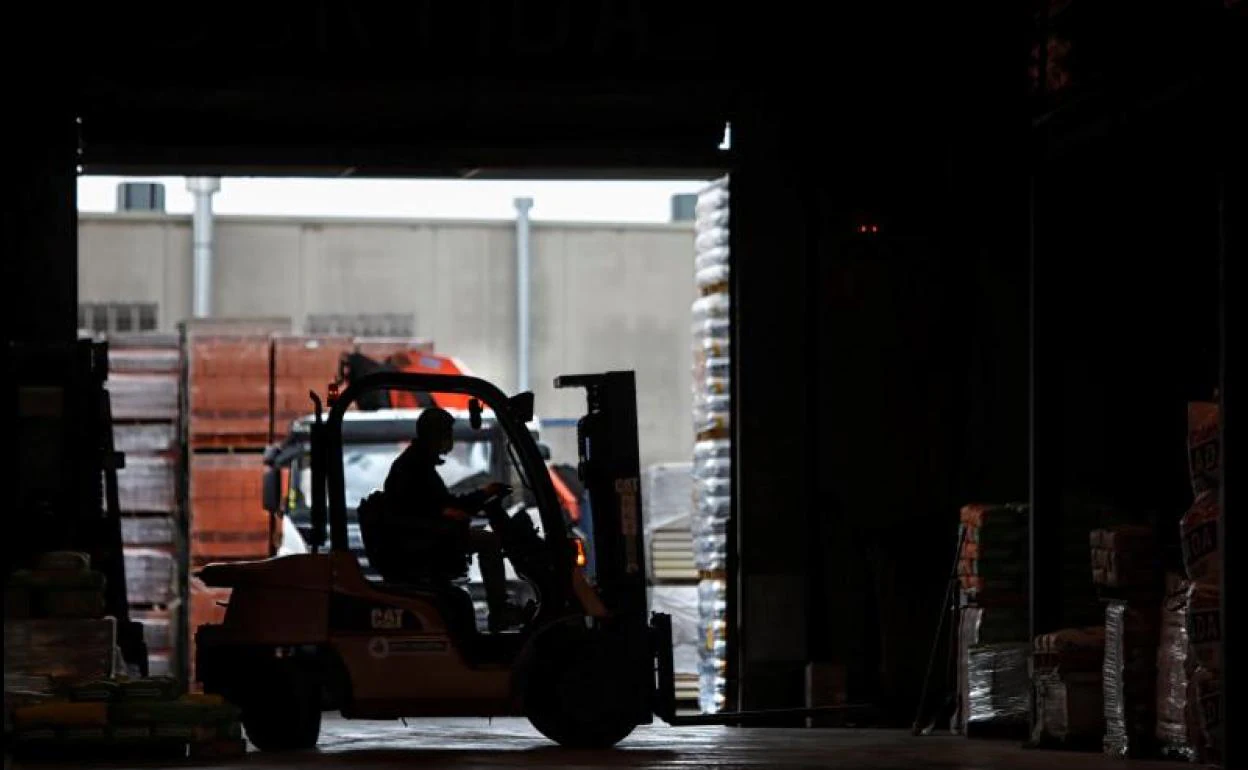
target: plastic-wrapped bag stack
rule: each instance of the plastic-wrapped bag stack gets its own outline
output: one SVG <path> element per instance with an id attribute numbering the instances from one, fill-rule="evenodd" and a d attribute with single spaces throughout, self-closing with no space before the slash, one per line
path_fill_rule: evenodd
<path id="1" fill-rule="evenodd" d="M 731 489 L 729 317 L 728 264 L 729 251 L 728 234 L 729 202 L 728 181 L 725 177 L 713 183 L 699 194 L 695 209 L 695 280 L 699 295 L 693 304 L 693 414 L 696 439 L 693 464 L 694 485 L 692 530 L 694 541 L 694 556 L 699 575 L 698 595 L 699 620 L 703 641 L 700 650 L 699 673 L 699 705 L 703 712 L 714 713 L 724 708 L 726 693 L 726 580 L 727 534 Z"/>
<path id="2" fill-rule="evenodd" d="M 1156 660 L 1160 629 L 1158 623 L 1160 618 L 1156 605 L 1147 600 L 1140 608 L 1121 600 L 1111 600 L 1106 607 L 1105 645 L 1103 671 L 1104 692 L 1105 735 L 1103 744 L 1104 752 L 1119 759 L 1151 752 L 1156 720 L 1156 693 L 1157 673 Z"/>
<path id="3" fill-rule="evenodd" d="M 1218 536 L 1219 520 L 1222 514 L 1219 496 L 1221 477 L 1219 447 L 1220 408 L 1216 402 L 1193 402 L 1188 405 L 1188 444 L 1191 481 L 1196 500 L 1180 522 L 1184 565 L 1189 579 L 1186 627 L 1190 649 L 1188 665 L 1188 708 L 1195 726 L 1190 736 L 1201 761 L 1217 763 L 1224 729 L 1220 707 L 1222 645 L 1221 641 L 1220 584 L 1222 553 Z"/>
<path id="4" fill-rule="evenodd" d="M 1105 753 L 1120 758 L 1152 755 L 1155 747 L 1157 651 L 1160 640 L 1160 621 L 1164 585 L 1160 554 L 1151 527 L 1136 525 L 1120 525 L 1109 528 L 1092 530 L 1090 534 L 1092 574 L 1093 582 L 1105 603 L 1105 642 L 1102 672 L 1105 733 L 1102 746 Z"/>
<path id="5" fill-rule="evenodd" d="M 1156 718 L 1155 738 L 1164 757 L 1194 762 L 1198 758 L 1188 712 L 1189 661 L 1191 654 L 1187 628 L 1190 597 L 1190 582 L 1177 575 L 1168 575 L 1165 598 L 1161 611 L 1160 643 L 1157 651 Z"/>
<path id="6" fill-rule="evenodd" d="M 955 725 L 968 736 L 1010 734 L 1025 731 L 1026 720 L 1020 716 L 1020 705 L 1029 702 L 1027 675 L 1029 623 L 1027 611 L 1028 507 L 1022 504 L 968 504 L 960 510 L 961 523 L 958 570 L 960 606 L 957 665 L 961 708 Z"/>

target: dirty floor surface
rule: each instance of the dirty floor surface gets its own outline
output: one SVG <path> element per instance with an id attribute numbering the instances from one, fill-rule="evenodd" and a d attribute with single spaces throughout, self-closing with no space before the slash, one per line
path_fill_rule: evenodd
<path id="1" fill-rule="evenodd" d="M 1024 750 L 1015 743 L 964 739 L 950 736 L 916 738 L 904 731 L 825 729 L 820 730 L 707 727 L 670 727 L 660 723 L 639 729 L 612 751 L 571 751 L 553 746 L 520 719 L 409 719 L 406 726 L 398 722 L 349 721 L 327 715 L 317 750 L 284 754 L 251 753 L 231 761 L 191 763 L 194 768 L 376 768 L 380 770 L 420 767 L 484 768 L 496 767 L 624 767 L 671 768 L 727 767 L 790 768 L 825 767 L 870 770 L 991 770 L 1009 768 L 1066 770 L 1176 768 L 1171 762 L 1117 762 L 1096 754 Z M 138 767 L 185 767 L 189 765 L 145 762 Z"/>

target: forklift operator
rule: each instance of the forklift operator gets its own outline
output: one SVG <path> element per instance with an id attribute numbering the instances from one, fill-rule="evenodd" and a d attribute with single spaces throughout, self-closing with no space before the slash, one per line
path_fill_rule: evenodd
<path id="1" fill-rule="evenodd" d="M 477 553 L 485 589 L 491 630 L 497 630 L 506 626 L 512 613 L 506 599 L 505 571 L 500 543 L 496 533 L 470 526 L 471 515 L 480 510 L 488 499 L 506 493 L 508 486 L 495 481 L 470 494 L 451 495 L 436 468 L 444 462 L 443 456 L 453 449 L 454 416 L 437 406 L 423 409 L 416 422 L 416 437 L 392 464 L 384 485 L 388 519 L 398 526 L 391 526 L 384 536 L 395 553 L 419 553 L 433 545 L 453 552 L 437 555 L 449 559 L 464 559 L 470 553 Z M 387 581 L 406 582 L 403 575 L 382 575 Z M 399 524 L 405 520 L 420 525 L 408 530 Z M 398 564 L 410 563 L 409 559 L 395 559 Z"/>

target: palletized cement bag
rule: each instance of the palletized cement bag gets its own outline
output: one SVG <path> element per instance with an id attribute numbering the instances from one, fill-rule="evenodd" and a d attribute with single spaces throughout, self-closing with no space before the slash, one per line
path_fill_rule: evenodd
<path id="1" fill-rule="evenodd" d="M 725 227 L 711 227 L 697 232 L 695 238 L 695 249 L 699 252 L 703 252 L 718 247 L 724 247 L 729 245 L 729 230 Z"/>
<path id="2" fill-rule="evenodd" d="M 1218 533 L 1221 510 L 1217 492 L 1210 490 L 1202 493 L 1182 518 L 1180 524 L 1183 561 L 1189 580 L 1213 583 L 1219 582 L 1222 562 L 1222 551 Z"/>
<path id="3" fill-rule="evenodd" d="M 115 671 L 116 623 L 112 617 L 96 619 L 46 619 L 22 620 L 7 618 L 4 625 L 4 666 L 6 674 L 76 680 L 112 677 Z"/>
<path id="4" fill-rule="evenodd" d="M 714 579 L 705 579 L 698 582 L 696 589 L 697 593 L 699 616 L 708 619 L 726 619 L 727 595 L 727 585 L 724 580 Z"/>
<path id="5" fill-rule="evenodd" d="M 732 463 L 731 458 L 721 457 L 714 457 L 695 463 L 694 470 L 694 474 L 696 478 L 717 478 L 724 479 L 731 478 L 732 472 Z"/>
<path id="6" fill-rule="evenodd" d="M 1005 728 L 1026 728 L 1030 717 L 1031 689 L 1028 665 L 1029 645 L 1023 644 L 981 645 L 970 649 L 967 670 L 968 684 L 966 729 L 969 736 L 983 730 Z"/>
<path id="7" fill-rule="evenodd" d="M 709 206 L 698 212 L 695 205 L 695 231 L 703 231 L 715 228 L 728 228 L 730 221 L 730 209 L 726 205 L 715 207 Z"/>
<path id="8" fill-rule="evenodd" d="M 730 202 L 730 193 L 725 179 L 716 181 L 699 193 L 695 205 L 695 221 L 698 216 L 705 216 L 717 210 L 726 209 Z"/>
<path id="9" fill-rule="evenodd" d="M 726 523 L 730 517 L 731 505 L 731 498 L 728 493 L 722 494 L 712 494 L 698 495 L 694 500 L 695 512 L 694 519 L 704 523 L 722 522 Z"/>
<path id="10" fill-rule="evenodd" d="M 1032 740 L 1036 745 L 1069 748 L 1090 748 L 1101 742 L 1105 725 L 1103 717 L 1103 685 L 1101 675 L 1096 672 L 1080 672 L 1064 675 L 1055 670 L 1041 670 L 1033 676 L 1036 705 L 1036 717 L 1033 725 Z"/>
<path id="11" fill-rule="evenodd" d="M 727 343 L 730 338 L 731 320 L 725 316 L 706 318 L 691 324 L 691 335 L 695 342 L 711 338 L 717 339 Z"/>
<path id="12" fill-rule="evenodd" d="M 730 314 L 730 303 L 729 296 L 725 293 L 715 293 L 700 297 L 693 302 L 691 309 L 693 321 L 695 323 L 717 318 L 728 318 Z"/>
<path id="13" fill-rule="evenodd" d="M 694 559 L 696 568 L 700 571 L 709 573 L 722 572 L 726 569 L 727 555 L 725 550 L 721 549 L 717 550 L 704 550 L 695 548 L 694 553 Z"/>
<path id="14" fill-rule="evenodd" d="M 41 554 L 36 561 L 36 571 L 51 571 L 84 572 L 90 569 L 90 557 L 86 553 L 74 551 L 54 551 Z"/>
<path id="15" fill-rule="evenodd" d="M 700 399 L 704 401 L 713 398 L 718 397 L 726 399 L 729 397 L 730 383 L 728 378 L 718 377 L 704 377 L 694 383 L 694 389 L 695 399 Z"/>
<path id="16" fill-rule="evenodd" d="M 731 396 L 727 393 L 719 393 L 715 394 L 705 394 L 700 397 L 695 407 L 695 411 L 709 414 L 722 413 L 726 416 L 730 412 L 731 406 Z"/>
<path id="17" fill-rule="evenodd" d="M 731 493 L 731 485 L 730 480 L 714 478 L 701 478 L 694 481 L 694 493 L 697 498 L 710 497 L 728 497 Z"/>
<path id="18" fill-rule="evenodd" d="M 694 446 L 694 461 L 695 467 L 698 463 L 712 459 L 723 458 L 730 458 L 732 453 L 731 441 L 727 440 L 710 440 L 696 442 Z"/>
<path id="19" fill-rule="evenodd" d="M 725 245 L 712 248 L 698 253 L 695 259 L 694 266 L 696 272 L 713 266 L 730 264 L 730 251 L 729 247 Z"/>
<path id="20" fill-rule="evenodd" d="M 1159 614 L 1156 605 L 1134 607 L 1123 601 L 1113 600 L 1106 605 L 1105 647 L 1103 668 L 1105 732 L 1103 747 L 1106 754 L 1119 758 L 1126 758 L 1151 752 L 1156 718 L 1156 653 L 1159 636 Z"/>
<path id="21" fill-rule="evenodd" d="M 726 337 L 698 337 L 693 340 L 692 347 L 695 359 L 695 365 L 713 359 L 727 357 L 730 353 L 730 340 Z"/>
<path id="22" fill-rule="evenodd" d="M 706 292 L 719 291 L 728 291 L 729 269 L 727 264 L 720 264 L 698 269 L 695 275 L 695 284 L 700 291 Z"/>
<path id="23" fill-rule="evenodd" d="M 699 440 L 704 440 L 716 438 L 725 438 L 729 436 L 730 424 L 730 413 L 727 409 L 710 411 L 706 410 L 699 410 L 694 416 L 694 429 L 696 436 Z"/>
<path id="24" fill-rule="evenodd" d="M 1198 665 L 1190 677 L 1188 691 L 1191 731 L 1196 738 L 1198 761 L 1209 763 L 1219 763 L 1223 738 L 1224 726 L 1221 708 L 1221 673 Z"/>
<path id="25" fill-rule="evenodd" d="M 1189 587 L 1189 601 L 1187 625 L 1187 632 L 1193 659 L 1199 665 L 1211 671 L 1220 671 L 1222 657 L 1220 588 L 1216 585 L 1194 582 Z"/>
<path id="26" fill-rule="evenodd" d="M 1220 421 L 1219 404 L 1211 402 L 1193 402 L 1188 404 L 1188 444 L 1190 476 L 1194 494 L 1199 495 L 1205 492 L 1215 490 L 1219 487 L 1221 478 L 1220 461 L 1219 426 Z"/>
<path id="27" fill-rule="evenodd" d="M 1164 756 L 1191 762 L 1197 756 L 1193 737 L 1189 730 L 1188 707 L 1188 663 L 1191 653 L 1187 630 L 1189 600 L 1189 582 L 1172 575 L 1168 581 L 1168 589 L 1161 612 L 1160 642 L 1157 654 L 1157 716 L 1155 736 Z"/>

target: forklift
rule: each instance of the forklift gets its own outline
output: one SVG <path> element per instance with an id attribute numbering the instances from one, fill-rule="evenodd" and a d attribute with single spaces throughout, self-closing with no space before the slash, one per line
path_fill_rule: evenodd
<path id="1" fill-rule="evenodd" d="M 347 718 L 383 719 L 422 716 L 526 716 L 543 735 L 566 747 L 611 747 L 656 713 L 655 640 L 647 613 L 634 379 L 632 371 L 562 377 L 554 385 L 585 388 L 589 409 L 578 425 L 579 469 L 594 509 L 596 568 L 592 583 L 581 567 L 540 450 L 527 427 L 534 409 L 531 392 L 509 398 L 489 382 L 469 376 L 381 372 L 360 377 L 332 400 L 326 416 L 313 393 L 310 553 L 204 567 L 198 575 L 210 586 L 234 589 L 222 624 L 201 626 L 197 635 L 197 674 L 206 692 L 219 693 L 240 706 L 249 738 L 261 750 L 308 748 L 316 744 L 323 710 L 338 710 Z M 538 602 L 521 628 L 491 633 L 478 630 L 469 594 L 454 583 L 399 585 L 367 580 L 348 539 L 343 460 L 343 417 L 351 404 L 375 390 L 464 394 L 470 399 L 470 422 L 477 428 L 487 408 L 508 440 L 517 476 L 537 502 L 542 535 L 524 513 L 509 514 L 500 495 L 482 509 L 516 572 L 532 586 Z"/>
<path id="2" fill-rule="evenodd" d="M 742 723 L 753 717 L 800 716 L 826 708 L 681 716 L 676 715 L 670 617 L 659 613 L 648 617 L 634 372 L 624 371 L 558 377 L 554 387 L 585 389 L 588 411 L 578 422 L 579 474 L 590 495 L 596 568 L 591 579 L 579 564 L 560 503 L 535 439 L 527 427 L 533 416 L 533 393 L 508 396 L 485 380 L 463 375 L 381 372 L 358 377 L 339 396 L 331 386 L 328 416 L 314 392 L 310 553 L 204 567 L 198 575 L 207 585 L 233 589 L 222 624 L 201 626 L 197 633 L 197 675 L 206 692 L 220 694 L 239 706 L 250 742 L 265 751 L 310 748 L 317 744 L 323 710 L 338 710 L 345 718 L 394 719 L 407 717 L 524 716 L 547 738 L 569 748 L 611 747 L 657 715 L 670 725 Z M 522 627 L 492 632 L 478 629 L 469 593 L 454 582 L 439 579 L 403 585 L 367 580 L 348 538 L 343 459 L 343 417 L 352 403 L 378 389 L 467 395 L 471 425 L 476 429 L 486 408 L 507 437 L 516 475 L 537 503 L 543 535 L 523 508 L 510 514 L 501 495 L 486 502 L 482 510 L 516 573 L 530 584 L 538 600 Z"/>

